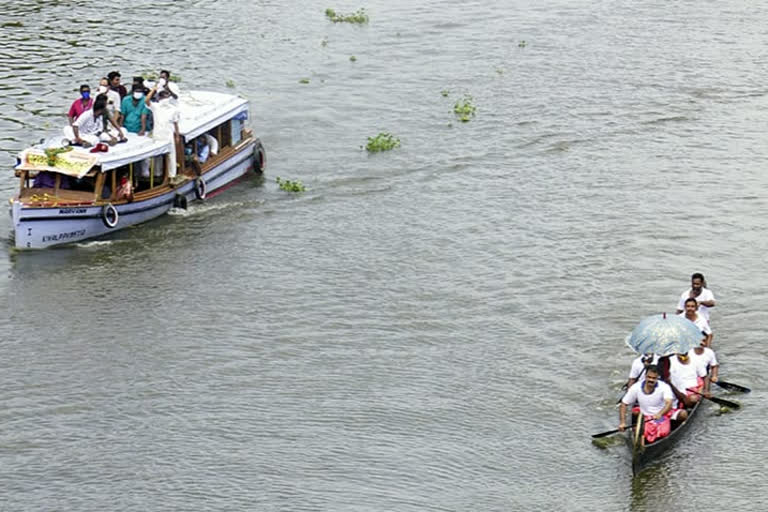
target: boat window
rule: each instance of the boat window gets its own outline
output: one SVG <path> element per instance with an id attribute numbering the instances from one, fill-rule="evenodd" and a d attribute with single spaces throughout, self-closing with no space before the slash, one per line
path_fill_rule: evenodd
<path id="1" fill-rule="evenodd" d="M 132 163 L 130 173 L 134 187 L 134 192 L 140 192 L 149 190 L 164 185 L 166 181 L 165 164 L 165 155 L 160 155 Z"/>

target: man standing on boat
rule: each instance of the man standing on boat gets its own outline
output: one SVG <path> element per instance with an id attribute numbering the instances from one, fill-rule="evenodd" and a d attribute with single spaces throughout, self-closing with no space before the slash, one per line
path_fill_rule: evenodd
<path id="1" fill-rule="evenodd" d="M 702 333 L 703 338 L 702 341 L 702 345 L 706 347 L 712 346 L 711 345 L 713 334 L 708 322 L 698 310 L 698 304 L 695 298 L 687 298 L 684 303 L 685 312 L 680 314 L 679 315 L 694 323 Z"/>
<path id="2" fill-rule="evenodd" d="M 709 308 L 715 307 L 715 298 L 712 292 L 706 286 L 706 282 L 702 273 L 694 273 L 691 277 L 691 288 L 683 293 L 680 298 L 677 310 L 677 314 L 683 313 L 685 306 L 685 300 L 692 298 L 696 299 L 698 304 L 698 312 L 703 315 L 707 322 L 711 321 Z"/>
<path id="3" fill-rule="evenodd" d="M 151 110 L 154 124 L 153 128 L 152 137 L 157 140 L 168 141 L 171 145 L 171 149 L 169 152 L 169 165 L 168 174 L 169 178 L 175 177 L 177 172 L 176 139 L 179 133 L 178 125 L 180 118 L 178 106 L 170 101 L 171 95 L 170 91 L 164 87 L 161 91 L 156 83 L 145 98 L 145 105 Z M 152 98 L 156 95 L 160 101 L 152 102 Z"/>
<path id="4" fill-rule="evenodd" d="M 678 409 L 673 411 L 674 395 L 670 386 L 659 379 L 659 368 L 655 365 L 650 365 L 646 370 L 645 378 L 637 382 L 630 388 L 622 399 L 619 410 L 619 430 L 623 431 L 627 428 L 626 419 L 627 407 L 637 402 L 642 418 L 637 421 L 644 421 L 645 442 L 653 442 L 657 439 L 669 435 L 671 428 L 671 419 L 683 420 L 687 419 L 687 411 Z"/>

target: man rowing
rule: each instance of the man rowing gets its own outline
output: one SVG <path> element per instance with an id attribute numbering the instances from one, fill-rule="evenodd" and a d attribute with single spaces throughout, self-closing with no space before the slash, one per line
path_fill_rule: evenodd
<path id="1" fill-rule="evenodd" d="M 702 345 L 706 347 L 712 346 L 711 345 L 713 334 L 708 322 L 700 311 L 698 311 L 698 303 L 696 299 L 692 298 L 687 298 L 684 303 L 685 312 L 678 315 L 687 319 L 696 325 L 702 333 L 703 336 Z"/>
<path id="2" fill-rule="evenodd" d="M 710 382 L 717 382 L 718 376 L 719 365 L 716 358 L 715 352 L 710 348 L 705 346 L 703 342 L 701 346 L 691 349 L 688 354 L 690 358 L 697 367 L 702 367 L 705 371 L 709 371 L 709 378 Z"/>
<path id="3" fill-rule="evenodd" d="M 678 303 L 677 314 L 684 312 L 684 304 L 686 299 L 693 298 L 697 300 L 698 306 L 698 312 L 702 314 L 709 323 L 710 317 L 709 308 L 715 307 L 715 299 L 714 295 L 706 286 L 706 282 L 702 273 L 694 273 L 691 277 L 691 287 L 688 291 L 683 292 Z"/>
<path id="4" fill-rule="evenodd" d="M 627 407 L 637 402 L 642 418 L 637 421 L 644 421 L 644 442 L 650 443 L 669 434 L 671 430 L 671 420 L 684 421 L 687 417 L 687 410 L 673 408 L 675 400 L 674 394 L 669 384 L 659 380 L 659 368 L 655 365 L 649 365 L 645 371 L 645 378 L 637 382 L 630 388 L 622 399 L 619 410 L 619 430 L 623 432 L 626 428 L 626 415 Z"/>
<path id="5" fill-rule="evenodd" d="M 650 365 L 656 365 L 658 362 L 658 356 L 652 353 L 646 353 L 636 358 L 632 363 L 628 377 L 626 385 L 627 389 L 636 383 L 643 375 L 647 370 Z"/>
<path id="6" fill-rule="evenodd" d="M 669 381 L 678 399 L 684 403 L 686 407 L 691 407 L 700 400 L 702 394 L 707 395 L 709 392 L 709 378 L 705 369 L 693 362 L 687 353 L 680 353 L 669 358 L 670 367 L 669 370 L 670 377 Z"/>

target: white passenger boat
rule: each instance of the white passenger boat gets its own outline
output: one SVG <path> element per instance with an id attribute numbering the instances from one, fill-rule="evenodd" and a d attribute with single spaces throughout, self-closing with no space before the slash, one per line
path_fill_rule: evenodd
<path id="1" fill-rule="evenodd" d="M 185 208 L 191 200 L 204 200 L 250 172 L 263 173 L 266 162 L 265 152 L 261 143 L 243 123 L 248 117 L 248 101 L 238 96 L 214 92 L 193 91 L 180 94 L 178 101 L 180 116 L 179 135 L 172 143 L 128 132 L 127 142 L 105 147 L 107 152 L 92 152 L 90 148 L 75 147 L 61 154 L 61 136 L 25 150 L 19 155 L 15 173 L 20 181 L 18 194 L 9 200 L 16 248 L 37 249 L 94 238 L 158 217 L 175 206 Z M 197 154 L 198 144 L 202 144 L 201 134 L 210 142 L 210 156 L 202 165 L 188 156 Z M 169 153 L 175 150 L 177 169 L 175 177 L 168 172 Z M 130 184 L 131 196 L 125 197 L 126 184 Z"/>

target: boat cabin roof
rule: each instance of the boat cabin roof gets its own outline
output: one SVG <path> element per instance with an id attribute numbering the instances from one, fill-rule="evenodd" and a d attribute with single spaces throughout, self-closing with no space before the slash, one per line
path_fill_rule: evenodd
<path id="1" fill-rule="evenodd" d="M 224 122 L 248 110 L 248 101 L 241 97 L 230 94 L 206 91 L 182 91 L 178 100 L 180 116 L 179 131 L 186 140 L 191 140 Z M 84 157 L 98 157 L 93 165 L 100 165 L 103 172 L 137 161 L 167 153 L 172 149 L 169 141 L 159 141 L 147 136 L 139 136 L 134 133 L 127 133 L 127 142 L 110 146 L 107 152 L 90 153 L 91 148 L 73 147 L 72 153 L 80 154 Z M 57 136 L 41 144 L 23 151 L 19 157 L 21 162 L 25 161 L 24 154 L 31 149 L 40 150 L 60 145 L 61 136 Z M 16 168 L 23 167 L 23 163 Z"/>

